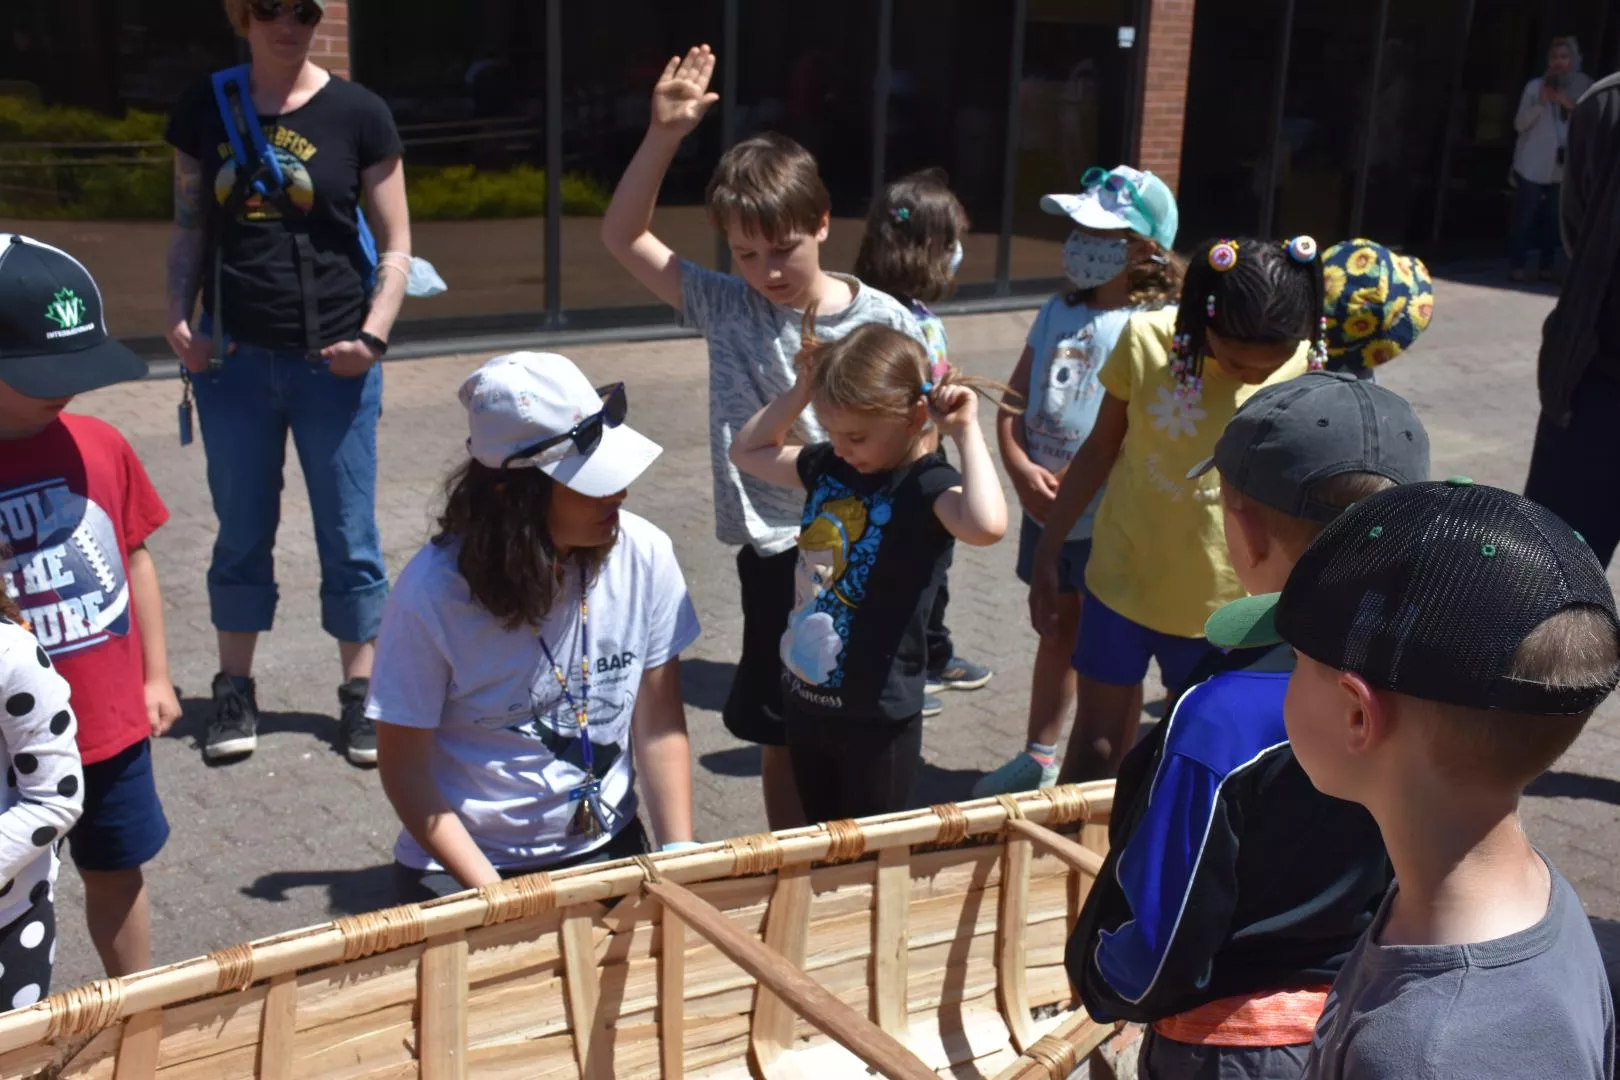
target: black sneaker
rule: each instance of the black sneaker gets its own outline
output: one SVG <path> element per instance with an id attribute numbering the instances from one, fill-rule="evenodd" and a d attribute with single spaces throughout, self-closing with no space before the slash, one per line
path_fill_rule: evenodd
<path id="1" fill-rule="evenodd" d="M 350 762 L 359 765 L 374 765 L 377 761 L 377 744 L 375 722 L 364 715 L 364 708 L 369 689 L 369 678 L 354 678 L 341 685 L 338 690 L 340 706 L 340 738 L 344 752 Z"/>
<path id="2" fill-rule="evenodd" d="M 222 672 L 215 676 L 212 685 L 213 705 L 203 739 L 203 754 L 209 760 L 246 756 L 257 748 L 257 711 L 255 685 L 251 678 L 238 680 Z"/>

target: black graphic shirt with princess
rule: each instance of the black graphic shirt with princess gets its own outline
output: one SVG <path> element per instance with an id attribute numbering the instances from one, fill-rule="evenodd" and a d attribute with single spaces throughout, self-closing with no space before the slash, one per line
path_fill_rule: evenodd
<path id="1" fill-rule="evenodd" d="M 305 348 L 304 314 L 295 232 L 306 231 L 316 254 L 315 276 L 322 345 L 353 338 L 363 324 L 369 300 L 358 240 L 358 216 L 364 170 L 403 152 L 389 107 L 372 91 L 335 76 L 302 106 L 283 115 L 258 118 L 283 174 L 295 220 L 287 220 L 280 203 L 252 194 L 230 222 L 217 221 L 236 181 L 236 165 L 210 79 L 202 79 L 183 94 L 170 115 L 165 141 L 200 163 L 204 190 L 212 195 L 210 233 L 223 248 L 221 277 L 227 333 L 234 339 L 265 348 L 299 351 Z M 204 312 L 215 311 L 213 273 L 204 273 Z"/>
<path id="2" fill-rule="evenodd" d="M 806 447 L 798 457 L 798 473 L 808 494 L 799 535 L 794 605 L 781 644 L 787 708 L 807 714 L 902 721 L 920 714 L 925 686 L 927 619 L 951 561 L 954 540 L 933 512 L 934 501 L 944 492 L 961 484 L 961 477 L 940 452 L 925 456 L 909 466 L 876 475 L 861 474 L 837 457 L 828 443 Z"/>

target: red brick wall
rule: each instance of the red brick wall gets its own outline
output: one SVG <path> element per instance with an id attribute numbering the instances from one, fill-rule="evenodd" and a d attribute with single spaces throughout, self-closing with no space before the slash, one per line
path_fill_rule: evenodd
<path id="1" fill-rule="evenodd" d="M 1156 174 L 1174 190 L 1178 187 L 1179 171 L 1194 20 L 1195 0 L 1151 0 L 1138 158 L 1140 167 Z"/>
<path id="2" fill-rule="evenodd" d="M 347 0 L 327 0 L 324 15 L 315 33 L 310 56 L 316 64 L 344 78 L 350 75 L 348 5 Z"/>

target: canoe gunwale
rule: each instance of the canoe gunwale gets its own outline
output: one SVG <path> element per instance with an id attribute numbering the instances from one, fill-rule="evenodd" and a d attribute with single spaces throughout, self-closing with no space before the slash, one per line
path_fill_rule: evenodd
<path id="1" fill-rule="evenodd" d="M 807 827 L 713 842 L 689 850 L 525 875 L 447 897 L 356 915 L 211 952 L 207 955 L 117 979 L 103 979 L 53 995 L 35 1005 L 0 1016 L 0 1054 L 95 1035 L 132 1016 L 151 1017 L 170 1007 L 271 982 L 285 987 L 296 975 L 434 941 L 450 941 L 475 929 L 622 898 L 645 896 L 648 883 L 692 884 L 772 874 L 789 867 L 835 866 L 890 852 L 923 852 L 998 840 L 1059 858 L 1078 871 L 1087 869 L 1032 829 L 1097 858 L 1094 853 L 1048 831 L 1075 823 L 1101 824 L 1113 808 L 1113 782 L 1102 781 Z M 1050 1036 L 1017 1050 L 1051 1050 Z"/>

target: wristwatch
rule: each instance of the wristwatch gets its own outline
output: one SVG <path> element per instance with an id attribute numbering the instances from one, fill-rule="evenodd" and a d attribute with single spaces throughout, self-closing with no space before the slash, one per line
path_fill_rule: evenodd
<path id="1" fill-rule="evenodd" d="M 356 334 L 356 340 L 364 344 L 380 358 L 386 355 L 388 348 L 388 342 L 368 332 L 362 330 Z"/>

